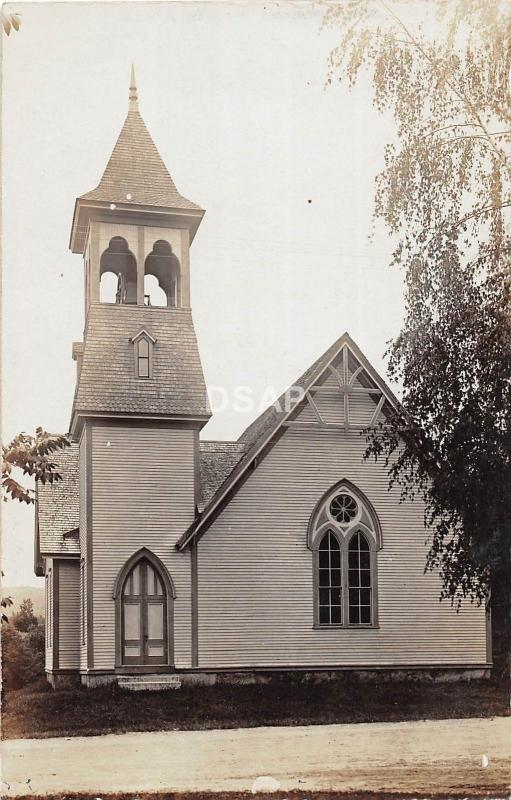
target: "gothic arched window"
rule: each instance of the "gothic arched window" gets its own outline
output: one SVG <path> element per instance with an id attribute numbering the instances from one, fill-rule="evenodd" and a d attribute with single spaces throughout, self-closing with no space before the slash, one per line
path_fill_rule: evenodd
<path id="1" fill-rule="evenodd" d="M 341 624 L 341 552 L 339 543 L 333 531 L 328 529 L 323 536 L 319 545 L 318 562 L 319 620 L 320 624 Z"/>
<path id="2" fill-rule="evenodd" d="M 153 350 L 156 340 L 146 329 L 141 329 L 138 334 L 131 339 L 134 349 L 134 355 L 135 377 L 142 379 L 149 379 L 153 377 Z"/>
<path id="3" fill-rule="evenodd" d="M 382 546 L 380 525 L 374 509 L 363 493 L 348 481 L 344 480 L 328 491 L 318 503 L 309 522 L 308 543 L 313 553 L 315 578 L 314 583 L 314 627 L 377 627 L 376 580 L 376 566 L 377 552 Z"/>
<path id="4" fill-rule="evenodd" d="M 367 537 L 358 529 L 350 539 L 348 547 L 348 616 L 349 624 L 370 624 L 372 620 L 372 604 L 371 553 Z"/>

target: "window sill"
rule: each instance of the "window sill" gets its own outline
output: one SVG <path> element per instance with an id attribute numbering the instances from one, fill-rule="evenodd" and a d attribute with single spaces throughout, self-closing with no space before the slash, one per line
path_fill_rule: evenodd
<path id="1" fill-rule="evenodd" d="M 357 630 L 375 630 L 380 628 L 379 624 L 352 624 L 348 625 L 338 624 L 315 624 L 312 626 L 313 630 Z"/>

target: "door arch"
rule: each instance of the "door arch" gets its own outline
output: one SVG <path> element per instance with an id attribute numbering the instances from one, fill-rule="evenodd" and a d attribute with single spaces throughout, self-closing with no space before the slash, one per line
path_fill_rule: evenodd
<path id="1" fill-rule="evenodd" d="M 114 589 L 114 597 L 116 601 L 116 666 L 121 667 L 131 666 L 144 668 L 151 667 L 173 666 L 173 603 L 175 593 L 171 578 L 160 559 L 144 547 L 132 556 L 126 563 L 117 578 Z"/>

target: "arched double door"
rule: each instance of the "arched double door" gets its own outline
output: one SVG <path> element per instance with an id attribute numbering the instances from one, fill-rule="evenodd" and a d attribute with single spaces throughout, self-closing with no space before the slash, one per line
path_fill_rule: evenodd
<path id="1" fill-rule="evenodd" d="M 168 603 L 173 601 L 169 598 L 165 580 L 157 566 L 146 557 L 140 557 L 128 571 L 122 585 L 120 600 L 120 614 L 121 664 L 126 665 L 161 665 L 169 663 L 169 640 Z"/>

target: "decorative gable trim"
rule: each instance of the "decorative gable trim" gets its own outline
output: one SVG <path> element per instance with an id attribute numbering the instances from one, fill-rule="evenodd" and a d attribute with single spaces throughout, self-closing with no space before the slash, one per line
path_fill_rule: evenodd
<path id="1" fill-rule="evenodd" d="M 136 343 L 139 338 L 144 337 L 148 339 L 153 345 L 157 343 L 157 339 L 153 337 L 151 333 L 144 328 L 142 328 L 136 335 L 128 340 L 132 343 Z"/>
<path id="2" fill-rule="evenodd" d="M 235 469 L 213 497 L 202 513 L 176 543 L 176 549 L 180 551 L 187 547 L 194 540 L 200 538 L 236 490 L 242 484 L 250 469 L 255 469 L 262 459 L 269 451 L 285 427 L 318 428 L 322 430 L 337 429 L 346 429 L 346 423 L 342 426 L 324 423 L 316 407 L 316 419 L 314 423 L 301 423 L 291 421 L 298 407 L 305 402 L 310 402 L 311 392 L 314 386 L 328 370 L 334 374 L 338 383 L 338 391 L 343 390 L 345 407 L 348 401 L 347 392 L 363 369 L 377 388 L 373 390 L 384 398 L 379 407 L 379 401 L 373 416 L 373 425 L 386 400 L 394 410 L 400 409 L 400 403 L 385 382 L 378 374 L 346 331 L 339 339 L 316 363 L 315 367 L 295 385 L 301 385 L 305 397 L 293 408 L 277 417 L 275 423 L 269 427 L 266 435 L 257 438 L 251 450 Z M 362 369 L 356 369 L 349 380 L 347 367 L 348 361 L 348 351 L 350 351 Z M 344 376 L 340 375 L 331 364 L 343 353 Z"/>
<path id="3" fill-rule="evenodd" d="M 283 423 L 285 427 L 306 429 L 318 426 L 323 429 L 338 429 L 347 432 L 364 430 L 375 425 L 386 403 L 394 407 L 394 403 L 388 397 L 390 391 L 383 383 L 369 363 L 361 364 L 359 356 L 355 353 L 354 344 L 345 343 L 337 354 L 332 357 L 321 373 L 317 375 L 299 403 L 295 407 L 287 419 Z M 371 397 L 375 405 L 370 418 L 362 420 L 356 413 L 357 400 L 365 398 Z M 337 401 L 339 405 L 338 419 L 332 421 L 331 414 L 322 412 L 322 404 L 324 400 Z M 300 420 L 301 413 L 308 408 L 307 421 Z M 357 365 L 353 369 L 353 360 Z M 328 372 L 331 377 L 328 382 Z"/>

